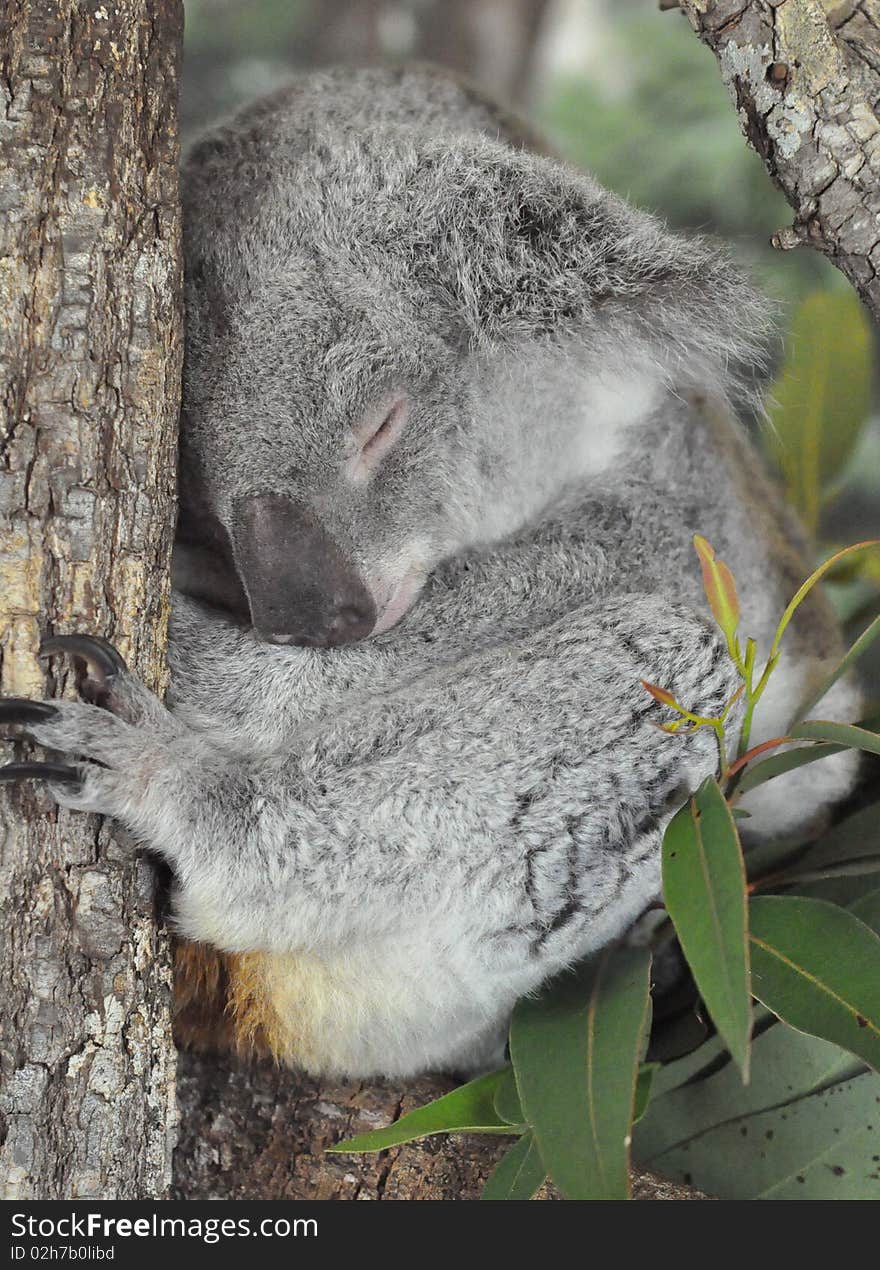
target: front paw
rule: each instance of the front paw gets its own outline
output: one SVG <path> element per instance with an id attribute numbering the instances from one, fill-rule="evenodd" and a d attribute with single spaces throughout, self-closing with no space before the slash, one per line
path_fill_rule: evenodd
<path id="1" fill-rule="evenodd" d="M 111 816 L 135 829 L 141 828 L 159 787 L 178 781 L 184 730 L 153 694 L 131 673 L 119 653 L 106 641 L 96 637 L 75 635 L 48 638 L 41 647 L 41 656 L 68 655 L 75 659 L 79 672 L 77 687 L 83 702 L 39 702 L 18 698 L 0 698 L 0 724 L 14 728 L 11 739 L 24 738 L 65 756 L 64 761 L 24 761 L 0 767 L 0 783 L 36 779 L 46 781 L 55 800 L 64 807 Z"/>

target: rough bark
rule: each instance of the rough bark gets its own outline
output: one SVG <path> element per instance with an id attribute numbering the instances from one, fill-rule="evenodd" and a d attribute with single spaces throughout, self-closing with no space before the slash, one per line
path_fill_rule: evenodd
<path id="1" fill-rule="evenodd" d="M 880 95 L 880 0 L 685 0 L 680 3 L 700 38 L 715 52 L 723 79 L 738 112 L 746 136 L 795 211 L 794 224 L 775 235 L 773 244 L 783 250 L 807 243 L 826 255 L 849 279 L 876 320 L 880 321 L 880 127 L 876 110 Z"/>
<path id="2" fill-rule="evenodd" d="M 485 1179 L 512 1141 L 490 1136 L 460 1135 L 431 1139 L 383 1153 L 364 1155 L 329 1155 L 324 1149 L 354 1134 L 379 1127 L 451 1089 L 454 1082 L 427 1078 L 409 1082 L 404 1086 L 319 1083 L 298 1078 L 267 1063 L 251 1065 L 181 1054 L 179 1093 L 182 1111 L 180 1137 L 174 1165 L 174 1197 L 180 1199 L 329 1199 L 368 1200 L 477 1199 Z M 633 1175 L 633 1196 L 637 1199 L 702 1199 L 700 1192 L 636 1171 Z M 538 1198 L 560 1198 L 546 1186 Z"/>
<path id="3" fill-rule="evenodd" d="M 151 686 L 162 689 L 173 505 L 181 336 L 176 104 L 182 18 L 180 0 L 5 0 L 0 17 L 0 201 L 0 364 L 4 411 L 0 445 L 0 686 L 3 692 L 37 697 L 73 690 L 69 665 L 42 666 L 36 656 L 41 635 L 79 630 L 107 635 Z M 167 941 L 156 921 L 152 870 L 95 818 L 57 812 L 44 789 L 32 786 L 0 793 L 0 998 L 3 1002 L 0 1119 L 0 1193 L 9 1198 L 160 1196 L 168 1184 L 175 1118 L 174 1053 L 170 1037 L 170 979 Z"/>

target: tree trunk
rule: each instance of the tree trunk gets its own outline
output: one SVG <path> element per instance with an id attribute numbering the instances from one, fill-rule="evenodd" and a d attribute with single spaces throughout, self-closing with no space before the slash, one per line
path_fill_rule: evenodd
<path id="1" fill-rule="evenodd" d="M 880 126 L 875 108 L 880 96 L 880 0 L 685 0 L 680 2 L 699 37 L 715 52 L 724 81 L 737 109 L 746 136 L 795 211 L 794 225 L 774 235 L 774 245 L 784 250 L 808 243 L 826 255 L 848 278 L 876 320 L 880 319 Z M 662 0 L 663 7 L 671 7 L 676 0 Z"/>
<path id="2" fill-rule="evenodd" d="M 181 261 L 177 182 L 177 79 L 183 21 L 180 0 L 4 0 L 0 26 L 2 244 L 0 248 L 0 357 L 5 411 L 0 446 L 0 680 L 3 692 L 38 697 L 72 689 L 70 667 L 57 661 L 48 670 L 36 660 L 41 634 L 83 631 L 109 636 L 151 687 L 163 687 L 181 344 Z M 162 1195 L 168 1184 L 176 1118 L 168 943 L 156 921 L 153 870 L 96 818 L 59 812 L 41 786 L 0 793 L 0 941 L 5 951 L 0 977 L 3 1011 L 0 1116 L 0 1193 L 9 1198 L 127 1198 Z"/>
<path id="3" fill-rule="evenodd" d="M 357 1155 L 325 1154 L 327 1147 L 355 1134 L 380 1127 L 451 1089 L 456 1082 L 427 1077 L 400 1084 L 323 1083 L 297 1077 L 268 1063 L 247 1063 L 182 1054 L 179 1093 L 182 1108 L 180 1140 L 174 1160 L 174 1199 L 391 1200 L 478 1200 L 484 1181 L 513 1140 L 489 1135 L 442 1136 L 377 1154 Z M 634 1170 L 633 1198 L 658 1200 L 706 1198 L 696 1190 Z M 546 1186 L 537 1198 L 560 1198 Z"/>

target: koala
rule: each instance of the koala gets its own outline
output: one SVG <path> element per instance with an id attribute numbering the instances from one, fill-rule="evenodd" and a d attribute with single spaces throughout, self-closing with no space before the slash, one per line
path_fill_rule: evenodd
<path id="1" fill-rule="evenodd" d="M 74 656 L 85 670 L 81 701 L 3 702 L 2 719 L 62 758 L 6 766 L 3 780 L 44 779 L 61 806 L 109 816 L 171 867 L 180 952 L 181 1017 L 197 1042 L 209 1033 L 319 1075 L 403 1077 L 429 1068 L 471 1072 L 501 1061 L 511 1007 L 561 970 L 625 935 L 660 894 L 660 842 L 669 819 L 719 762 L 710 730 L 670 737 L 657 726 L 670 717 L 639 683 L 649 679 L 704 715 L 720 713 L 739 683 L 704 601 L 692 535 L 705 534 L 740 582 L 744 628 L 766 651 L 781 610 L 809 569 L 806 538 L 763 472 L 736 410 L 754 409 L 769 324 L 767 307 L 719 245 L 674 233 L 542 149 L 523 126 L 458 79 L 426 67 L 312 72 L 206 134 L 183 168 L 186 268 L 186 346 L 168 703 L 140 685 L 110 644 L 84 634 L 50 636 L 43 653 Z M 801 609 L 752 733 L 755 743 L 783 731 L 790 711 L 840 653 L 839 632 L 818 593 Z M 764 835 L 798 833 L 851 788 L 854 760 L 844 753 L 753 792 L 747 805 Z M 841 680 L 818 711 L 844 720 L 858 717 L 858 690 Z M 732 744 L 742 715 L 731 710 Z"/>

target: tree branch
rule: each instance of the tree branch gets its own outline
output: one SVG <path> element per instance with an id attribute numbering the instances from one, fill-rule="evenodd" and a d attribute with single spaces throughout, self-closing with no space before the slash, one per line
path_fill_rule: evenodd
<path id="1" fill-rule="evenodd" d="M 880 126 L 874 105 L 880 98 L 880 0 L 808 0 L 681 0 L 681 6 L 701 40 L 713 50 L 748 140 L 795 211 L 794 223 L 774 236 L 773 245 L 784 250 L 807 243 L 824 254 L 847 276 L 877 321 L 880 317 Z"/>

